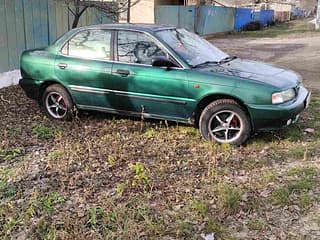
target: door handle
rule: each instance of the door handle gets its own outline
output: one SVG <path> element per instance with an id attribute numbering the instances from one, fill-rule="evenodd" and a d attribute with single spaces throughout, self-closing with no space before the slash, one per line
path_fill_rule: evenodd
<path id="1" fill-rule="evenodd" d="M 116 73 L 122 76 L 128 76 L 130 73 L 128 70 L 118 69 L 117 68 Z"/>
<path id="2" fill-rule="evenodd" d="M 67 68 L 68 65 L 64 63 L 59 63 L 58 66 L 60 69 L 64 69 Z"/>

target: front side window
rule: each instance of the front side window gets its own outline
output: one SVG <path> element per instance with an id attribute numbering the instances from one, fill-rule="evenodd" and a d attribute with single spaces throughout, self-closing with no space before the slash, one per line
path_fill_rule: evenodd
<path id="1" fill-rule="evenodd" d="M 133 63 L 151 65 L 152 63 L 152 58 L 159 56 L 163 56 L 166 57 L 166 53 L 150 38 L 146 35 L 142 33 L 126 31 L 118 31 L 118 37 L 117 41 L 118 45 L 118 61 L 128 63 Z"/>
<path id="2" fill-rule="evenodd" d="M 76 35 L 70 40 L 68 42 L 62 49 L 62 53 L 74 57 L 78 57 L 80 58 L 93 59 L 110 60 L 111 32 L 103 30 L 87 30 L 81 32 Z"/>

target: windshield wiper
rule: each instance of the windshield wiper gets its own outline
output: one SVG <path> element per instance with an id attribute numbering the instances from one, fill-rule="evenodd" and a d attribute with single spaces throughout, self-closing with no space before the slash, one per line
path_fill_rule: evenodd
<path id="1" fill-rule="evenodd" d="M 193 64 L 192 68 L 202 67 L 201 66 L 209 64 L 219 65 L 225 63 L 226 63 L 238 58 L 237 56 L 229 56 L 219 61 L 206 61 L 202 63 L 194 65 Z"/>
<path id="2" fill-rule="evenodd" d="M 196 68 L 204 65 L 211 64 L 217 65 L 221 63 L 217 61 L 205 61 L 205 62 L 198 64 L 192 66 L 192 68 Z"/>
<path id="3" fill-rule="evenodd" d="M 238 58 L 237 56 L 229 56 L 219 61 L 219 65 L 220 64 L 226 63 Z"/>

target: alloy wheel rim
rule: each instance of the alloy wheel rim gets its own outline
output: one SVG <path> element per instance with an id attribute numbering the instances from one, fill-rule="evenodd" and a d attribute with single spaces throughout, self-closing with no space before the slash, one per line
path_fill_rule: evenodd
<path id="1" fill-rule="evenodd" d="M 232 111 L 226 110 L 215 113 L 215 114 L 212 115 L 208 123 L 209 135 L 211 138 L 220 143 L 230 143 L 237 139 L 241 134 L 243 129 L 243 124 L 241 119 L 238 114 Z"/>
<path id="2" fill-rule="evenodd" d="M 56 92 L 50 92 L 46 97 L 45 101 L 46 107 L 46 108 L 51 116 L 55 118 L 60 119 L 64 117 L 67 113 L 67 107 L 64 99 L 61 94 L 60 94 Z"/>

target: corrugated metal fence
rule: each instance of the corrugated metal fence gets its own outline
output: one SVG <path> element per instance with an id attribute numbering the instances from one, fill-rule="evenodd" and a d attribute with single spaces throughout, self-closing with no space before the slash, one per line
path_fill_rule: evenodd
<path id="1" fill-rule="evenodd" d="M 235 9 L 233 8 L 221 7 L 211 6 L 207 5 L 209 6 L 201 6 L 199 7 L 197 12 L 198 14 L 197 18 L 198 20 L 196 24 L 196 30 L 199 34 L 204 35 L 219 32 L 225 32 L 230 31 L 234 29 Z"/>
<path id="2" fill-rule="evenodd" d="M 234 27 L 234 8 L 230 8 L 213 6 L 184 6 L 164 5 L 156 7 L 155 16 L 155 22 L 159 24 L 168 24 L 186 28 L 187 29 L 198 33 L 203 35 L 212 33 L 216 32 L 231 31 Z"/>
<path id="3" fill-rule="evenodd" d="M 261 11 L 256 11 L 253 16 L 253 20 L 256 21 L 260 21 L 260 22 L 263 26 L 267 26 L 268 25 L 273 21 L 274 21 L 274 10 L 259 10 Z"/>
<path id="4" fill-rule="evenodd" d="M 242 30 L 246 24 L 250 23 L 253 19 L 254 10 L 247 8 L 236 8 L 235 24 L 234 29 L 237 30 Z"/>
<path id="5" fill-rule="evenodd" d="M 168 5 L 166 6 L 157 6 L 155 14 L 155 22 L 161 24 L 170 24 L 188 29 L 203 35 L 222 32 L 226 32 L 234 30 L 241 30 L 247 24 L 253 21 L 260 21 L 262 25 L 267 25 L 273 21 L 274 21 L 274 10 L 261 10 L 255 13 L 253 9 L 245 8 L 231 8 L 207 5 L 197 6 L 176 6 Z"/>
<path id="6" fill-rule="evenodd" d="M 67 7 L 63 1 L 45 0 L 0 0 L 0 72 L 4 72 L 10 70 L 15 69 L 19 67 L 19 56 L 23 50 L 45 46 L 51 43 L 59 36 L 69 30 L 73 20 L 73 15 L 68 11 Z M 81 26 L 102 23 L 108 23 L 112 21 L 104 16 L 97 10 L 89 8 L 80 19 L 79 26 Z"/>

